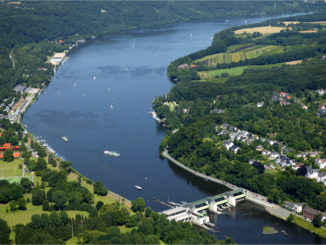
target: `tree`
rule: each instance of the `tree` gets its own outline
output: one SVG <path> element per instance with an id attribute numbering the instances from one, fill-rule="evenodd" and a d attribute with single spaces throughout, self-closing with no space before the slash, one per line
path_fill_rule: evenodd
<path id="1" fill-rule="evenodd" d="M 320 213 L 316 213 L 318 214 L 315 214 L 314 219 L 313 217 L 312 223 L 314 226 L 318 228 L 321 227 L 322 223 L 322 215 Z"/>
<path id="2" fill-rule="evenodd" d="M 137 211 L 143 212 L 145 207 L 145 202 L 143 198 L 142 197 L 138 197 L 135 202 L 133 199 L 132 204 L 132 210 L 136 212 Z"/>
<path id="3" fill-rule="evenodd" d="M 49 201 L 48 200 L 44 200 L 42 205 L 42 209 L 45 211 L 49 211 Z"/>
<path id="4" fill-rule="evenodd" d="M 26 200 L 24 198 L 19 198 L 17 201 L 19 211 L 20 210 L 26 210 Z"/>
<path id="5" fill-rule="evenodd" d="M 56 206 L 60 209 L 62 209 L 67 201 L 68 199 L 65 191 L 61 190 L 56 190 L 58 191 L 53 192 L 52 197 L 52 199 Z"/>
<path id="6" fill-rule="evenodd" d="M 100 210 L 100 208 L 105 204 L 101 201 L 98 201 L 96 205 L 96 209 L 99 210 Z"/>
<path id="7" fill-rule="evenodd" d="M 4 158 L 4 161 L 10 162 L 14 160 L 13 153 L 14 152 L 10 149 L 6 149 L 4 153 L 3 160 Z"/>
<path id="8" fill-rule="evenodd" d="M 107 194 L 108 191 L 107 190 L 100 181 L 98 181 L 94 183 L 94 193 L 102 196 L 108 195 Z"/>
<path id="9" fill-rule="evenodd" d="M 0 244 L 10 244 L 10 240 L 9 237 L 11 230 L 6 221 L 0 218 Z"/>
<path id="10" fill-rule="evenodd" d="M 30 180 L 26 178 L 22 178 L 20 182 L 20 185 L 24 188 L 26 193 L 29 193 L 31 190 L 33 184 Z"/>
<path id="11" fill-rule="evenodd" d="M 37 189 L 33 189 L 32 192 L 32 204 L 35 205 L 42 205 L 44 200 L 45 200 L 45 192 L 43 190 Z"/>

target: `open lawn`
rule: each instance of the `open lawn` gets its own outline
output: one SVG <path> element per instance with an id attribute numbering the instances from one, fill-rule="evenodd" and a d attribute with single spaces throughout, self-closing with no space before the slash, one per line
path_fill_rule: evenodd
<path id="1" fill-rule="evenodd" d="M 284 27 L 264 26 L 260 26 L 262 27 L 245 28 L 234 31 L 235 34 L 242 34 L 247 33 L 252 34 L 256 32 L 258 32 L 264 35 L 267 34 L 271 34 L 278 33 L 283 30 L 286 30 L 286 28 Z"/>
<path id="2" fill-rule="evenodd" d="M 314 225 L 307 221 L 303 219 L 296 216 L 292 216 L 294 217 L 293 223 L 294 223 L 301 227 L 305 229 L 322 237 L 326 238 L 326 229 L 320 228 L 316 228 Z"/>
<path id="3" fill-rule="evenodd" d="M 131 203 L 129 200 L 125 199 L 119 195 L 115 193 L 108 191 L 108 194 L 105 196 L 101 196 L 94 194 L 94 202 L 97 203 L 98 201 L 102 201 L 103 203 L 108 204 L 113 203 L 117 201 L 126 205 L 126 206 L 130 208 L 131 207 Z M 78 174 L 73 172 L 71 172 L 68 176 L 68 181 L 78 181 Z M 93 189 L 94 189 L 92 184 L 88 184 L 84 179 L 82 179 L 81 184 L 85 187 L 91 192 L 93 193 Z"/>
<path id="4" fill-rule="evenodd" d="M 224 69 L 217 69 L 208 71 L 198 72 L 198 73 L 202 80 L 204 80 L 208 81 L 209 79 L 213 79 L 217 76 L 222 77 L 220 76 L 224 73 L 228 73 L 229 76 L 239 76 L 243 74 L 244 70 L 249 69 L 268 69 L 273 67 L 280 66 L 283 64 L 281 63 L 277 64 L 276 64 L 257 66 L 259 65 L 253 66 L 242 66 Z M 220 79 L 228 79 L 226 78 L 217 78 Z M 297 62 L 299 61 L 295 61 L 293 62 Z"/>
<path id="5" fill-rule="evenodd" d="M 253 45 L 255 46 L 246 47 L 242 47 L 244 48 L 235 52 L 231 52 L 219 53 L 211 55 L 206 56 L 200 59 L 194 61 L 194 63 L 200 63 L 206 66 L 211 67 L 216 67 L 217 64 L 224 64 L 224 63 L 228 64 L 233 62 L 237 62 L 245 60 L 250 59 L 256 58 L 262 55 L 274 54 L 283 52 L 284 48 L 279 46 L 271 45 Z"/>
<path id="6" fill-rule="evenodd" d="M 0 218 L 6 220 L 9 226 L 12 227 L 18 224 L 24 224 L 24 225 L 30 222 L 31 220 L 32 215 L 37 214 L 47 213 L 50 214 L 50 212 L 44 211 L 42 210 L 42 206 L 34 206 L 30 203 L 28 203 L 27 206 L 27 210 L 22 211 L 10 212 L 6 212 L 6 208 L 10 206 L 7 204 L 0 204 Z M 89 216 L 88 212 L 84 211 L 82 211 L 68 210 L 67 213 L 71 218 L 77 216 L 75 215 L 79 214 L 86 216 Z"/>
<path id="7" fill-rule="evenodd" d="M 23 161 L 19 159 L 15 159 L 14 161 L 10 162 L 0 161 L 0 177 L 20 176 L 22 175 L 22 169 L 19 169 L 19 165 L 21 164 L 22 166 L 23 162 Z"/>

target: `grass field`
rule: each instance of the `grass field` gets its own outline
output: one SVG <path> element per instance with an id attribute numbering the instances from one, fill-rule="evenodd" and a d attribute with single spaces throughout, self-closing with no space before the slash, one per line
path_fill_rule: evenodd
<path id="1" fill-rule="evenodd" d="M 18 224 L 24 224 L 24 225 L 30 222 L 31 220 L 32 215 L 37 214 L 47 213 L 50 214 L 50 212 L 44 211 L 42 210 L 42 206 L 34 206 L 30 203 L 28 203 L 27 206 L 27 210 L 22 211 L 10 212 L 6 213 L 6 208 L 10 205 L 6 204 L 0 204 L 0 218 L 6 220 L 9 226 L 12 227 Z M 67 211 L 66 211 L 69 217 L 74 217 L 78 214 L 85 215 L 83 216 L 88 216 L 89 214 L 85 211 L 81 211 L 69 210 Z"/>
<path id="2" fill-rule="evenodd" d="M 234 31 L 235 34 L 242 34 L 247 33 L 252 34 L 256 32 L 258 32 L 264 35 L 269 34 L 279 33 L 282 30 L 286 30 L 286 28 L 284 27 L 265 26 L 260 26 L 262 27 L 245 28 Z"/>
<path id="3" fill-rule="evenodd" d="M 294 223 L 301 227 L 305 229 L 322 237 L 326 238 L 326 229 L 320 228 L 316 228 L 314 225 L 307 221 L 303 219 L 296 216 L 292 216 L 294 217 L 293 223 Z"/>
<path id="4" fill-rule="evenodd" d="M 0 177 L 20 176 L 22 175 L 22 169 L 19 169 L 19 165 L 21 164 L 22 166 L 23 162 L 23 161 L 19 159 L 15 159 L 14 161 L 10 162 L 0 161 Z"/>
<path id="5" fill-rule="evenodd" d="M 249 69 L 266 69 L 282 65 L 282 63 L 278 63 L 280 64 L 275 64 L 259 66 L 242 66 L 224 69 L 219 69 L 207 71 L 199 72 L 198 73 L 202 80 L 206 80 L 215 78 L 217 76 L 221 76 L 223 72 L 224 73 L 228 73 L 230 77 L 231 76 L 239 76 L 243 74 L 244 70 Z"/>
<path id="6" fill-rule="evenodd" d="M 228 64 L 233 62 L 237 62 L 249 59 L 257 58 L 259 56 L 263 55 L 274 54 L 283 52 L 284 48 L 279 46 L 271 45 L 256 45 L 249 47 L 245 47 L 242 49 L 238 51 L 234 52 L 232 51 L 210 55 L 194 61 L 194 63 L 200 63 L 209 67 L 216 67 L 217 64 L 224 64 L 224 63 Z"/>

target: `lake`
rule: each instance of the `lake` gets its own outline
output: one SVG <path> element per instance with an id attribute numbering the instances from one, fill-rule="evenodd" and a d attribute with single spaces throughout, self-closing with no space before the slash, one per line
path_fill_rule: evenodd
<path id="1" fill-rule="evenodd" d="M 158 146 L 166 131 L 156 123 L 149 112 L 152 110 L 152 102 L 155 97 L 168 93 L 173 85 L 168 79 L 166 73 L 168 64 L 175 59 L 209 46 L 215 33 L 228 27 L 244 24 L 244 19 L 230 18 L 227 24 L 225 20 L 199 23 L 182 23 L 164 27 L 135 30 L 113 34 L 94 40 L 69 53 L 69 60 L 59 67 L 50 84 L 25 114 L 22 123 L 27 125 L 27 129 L 36 136 L 41 136 L 59 153 L 72 162 L 73 167 L 85 176 L 94 181 L 99 180 L 109 189 L 131 200 L 143 196 L 148 206 L 157 211 L 162 211 L 164 207 L 153 201 L 154 196 L 164 201 L 193 201 L 225 191 L 223 187 L 200 179 L 159 158 Z M 237 243 L 322 243 L 326 241 L 296 226 L 280 220 L 263 211 L 260 207 L 250 203 L 243 203 L 234 209 L 214 218 L 220 231 L 217 235 L 221 240 L 230 235 Z M 272 226 L 281 232 L 273 235 L 262 235 L 262 228 L 267 225 Z M 103 150 L 111 150 L 122 154 L 118 159 L 103 154 Z M 263 21 L 268 18 L 247 18 L 247 24 Z M 134 184 L 144 188 L 141 192 L 135 189 Z M 61 139 L 62 135 L 68 137 L 69 141 L 65 142 Z M 280 231 L 285 230 L 288 236 Z"/>

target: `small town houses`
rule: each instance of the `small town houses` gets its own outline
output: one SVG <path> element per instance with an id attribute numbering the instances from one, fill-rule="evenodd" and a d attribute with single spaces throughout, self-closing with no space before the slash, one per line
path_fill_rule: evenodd
<path id="1" fill-rule="evenodd" d="M 271 146 L 275 146 L 283 148 L 283 153 L 290 149 L 288 149 L 275 140 L 263 138 L 249 132 L 230 125 L 226 123 L 221 124 L 223 125 L 216 125 L 215 129 L 218 135 L 226 136 L 229 138 L 223 142 L 223 146 L 229 151 L 233 152 L 235 154 L 239 153 L 240 147 L 234 144 L 235 139 L 239 142 L 245 143 L 249 145 L 255 141 L 255 140 L 259 140 L 261 142 L 267 142 Z M 266 159 L 273 160 L 273 162 L 283 169 L 289 167 L 293 170 L 297 170 L 304 164 L 297 162 L 284 154 L 269 150 L 270 149 L 264 149 L 263 145 L 258 145 L 255 149 L 263 155 Z M 315 163 L 318 165 L 319 169 L 314 169 L 310 167 L 306 167 L 307 171 L 306 177 L 317 181 L 324 184 L 326 187 L 326 172 L 321 172 L 318 170 L 326 168 L 326 159 L 323 159 L 316 157 L 322 153 L 319 151 L 312 151 L 310 152 L 300 153 L 296 155 L 296 157 L 305 159 L 309 157 L 311 158 L 315 158 Z M 257 160 L 253 159 L 249 161 L 251 165 Z M 286 94 L 283 95 L 286 96 Z"/>

